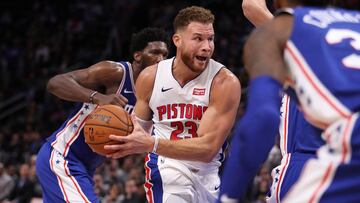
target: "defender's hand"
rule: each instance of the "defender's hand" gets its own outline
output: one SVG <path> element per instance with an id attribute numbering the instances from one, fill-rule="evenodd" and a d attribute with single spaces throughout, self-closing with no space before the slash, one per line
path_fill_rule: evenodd
<path id="1" fill-rule="evenodd" d="M 98 104 L 99 105 L 103 105 L 110 104 L 117 105 L 121 107 L 124 107 L 128 102 L 128 101 L 124 96 L 116 94 L 105 95 L 103 94 L 97 93 L 94 97 L 94 103 Z"/>
<path id="2" fill-rule="evenodd" d="M 104 148 L 107 149 L 115 151 L 115 152 L 106 156 L 109 158 L 119 158 L 132 154 L 150 152 L 152 151 L 154 144 L 154 137 L 147 133 L 138 123 L 136 119 L 134 119 L 135 115 L 131 115 L 132 120 L 134 127 L 134 129 L 132 133 L 127 136 L 123 136 L 111 135 L 108 137 L 112 140 L 119 142 L 120 144 L 105 145 Z"/>

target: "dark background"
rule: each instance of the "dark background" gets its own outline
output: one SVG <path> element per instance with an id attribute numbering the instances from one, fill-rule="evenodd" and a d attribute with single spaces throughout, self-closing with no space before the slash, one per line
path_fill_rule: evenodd
<path id="1" fill-rule="evenodd" d="M 167 31 L 170 39 L 172 33 L 172 21 L 179 10 L 190 5 L 199 5 L 210 9 L 215 15 L 215 49 L 214 58 L 225 65 L 239 77 L 242 84 L 243 93 L 246 93 L 247 81 L 242 62 L 242 48 L 245 40 L 253 27 L 243 16 L 241 6 L 242 1 L 234 0 L 181 1 L 149 0 L 58 0 L 48 1 L 44 0 L 26 1 L 13 0 L 0 2 L 0 162 L 15 184 L 13 191 L 7 199 L 23 202 L 29 202 L 32 197 L 41 197 L 41 190 L 36 180 L 34 162 L 36 158 L 36 154 L 44 140 L 48 136 L 62 123 L 73 106 L 73 103 L 62 101 L 46 92 L 46 84 L 49 78 L 57 74 L 80 68 L 85 68 L 101 60 L 131 60 L 128 50 L 131 34 L 147 26 L 161 27 Z M 126 188 L 126 181 L 134 178 L 138 190 L 134 193 L 141 198 L 136 202 L 143 202 L 142 176 L 143 170 L 143 156 L 130 156 L 124 159 L 108 162 L 98 170 L 99 178 L 104 180 L 96 186 L 100 197 L 105 201 L 109 201 L 111 188 L 118 188 L 118 197 L 123 197 L 130 193 Z M 270 183 L 269 168 L 264 168 L 259 173 L 249 193 L 249 201 L 262 201 L 267 188 Z M 30 181 L 30 193 L 25 193 L 15 185 L 21 183 L 22 176 Z M 359 0 L 340 1 L 348 7 L 359 9 Z M 239 114 L 240 116 L 244 106 L 243 98 Z M 174 49 L 172 45 L 170 57 L 174 55 Z M 25 172 L 20 173 L 22 166 Z M 4 173 L 0 171 L 0 179 Z M 4 201 L 0 194 L 0 202 Z M 2 185 L 0 181 L 0 193 Z"/>

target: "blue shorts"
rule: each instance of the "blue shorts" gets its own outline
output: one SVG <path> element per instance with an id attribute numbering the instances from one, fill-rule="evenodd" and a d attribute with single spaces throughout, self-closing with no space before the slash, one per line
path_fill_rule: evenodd
<path id="1" fill-rule="evenodd" d="M 354 114 L 352 117 L 341 120 L 329 126 L 322 135 L 323 139 L 326 140 L 326 144 L 317 151 L 317 158 L 309 159 L 305 164 L 298 179 L 285 196 L 283 200 L 285 203 L 289 202 L 293 203 L 302 202 L 316 202 L 333 203 L 340 202 L 355 203 L 360 202 L 360 123 L 359 114 Z"/>
<path id="2" fill-rule="evenodd" d="M 282 199 L 292 186 L 298 179 L 300 175 L 304 165 L 308 159 L 316 157 L 311 154 L 297 153 L 289 153 L 284 156 L 280 165 L 272 170 L 273 182 L 271 188 L 271 195 L 268 200 L 269 203 L 277 203 L 282 202 Z"/>
<path id="3" fill-rule="evenodd" d="M 44 203 L 63 202 L 100 202 L 94 192 L 92 176 L 90 176 L 83 164 L 74 157 L 63 157 L 62 154 L 51 147 L 50 143 L 46 142 L 39 151 L 36 163 L 37 176 L 43 190 L 43 199 Z"/>

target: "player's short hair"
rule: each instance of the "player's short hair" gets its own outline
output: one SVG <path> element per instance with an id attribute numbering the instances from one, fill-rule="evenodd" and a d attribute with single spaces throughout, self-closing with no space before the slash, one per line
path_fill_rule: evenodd
<path id="1" fill-rule="evenodd" d="M 137 51 L 141 51 L 147 47 L 148 43 L 157 41 L 164 42 L 168 46 L 169 39 L 167 34 L 163 29 L 152 27 L 147 27 L 132 35 L 131 39 L 130 48 L 130 54 L 132 55 Z"/>
<path id="2" fill-rule="evenodd" d="M 197 6 L 193 6 L 182 9 L 179 12 L 176 16 L 173 25 L 173 26 L 175 33 L 178 29 L 183 28 L 190 24 L 191 22 L 208 23 L 213 23 L 215 19 L 215 17 L 210 10 Z"/>

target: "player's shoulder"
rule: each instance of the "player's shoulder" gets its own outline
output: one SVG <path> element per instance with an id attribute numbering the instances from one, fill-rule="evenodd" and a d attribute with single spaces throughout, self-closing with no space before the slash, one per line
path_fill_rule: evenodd
<path id="1" fill-rule="evenodd" d="M 212 84 L 213 88 L 230 88 L 236 90 L 234 91 L 239 90 L 239 92 L 241 87 L 239 79 L 228 69 L 226 67 L 222 67 L 214 78 Z"/>
<path id="2" fill-rule="evenodd" d="M 113 77 L 121 78 L 124 72 L 124 69 L 122 64 L 117 62 L 107 60 L 103 60 L 89 67 L 90 70 L 96 71 L 96 74 L 102 74 L 100 73 L 106 74 L 110 76 L 115 76 Z"/>
<path id="3" fill-rule="evenodd" d="M 138 100 L 141 99 L 150 100 L 155 81 L 156 73 L 158 68 L 158 64 L 154 64 L 154 65 L 149 66 L 140 72 L 140 73 L 136 81 L 136 96 Z"/>
<path id="4" fill-rule="evenodd" d="M 158 64 L 154 64 L 154 65 L 149 66 L 145 68 L 145 69 L 141 71 L 137 80 L 141 81 L 142 82 L 150 82 L 154 80 L 155 78 L 158 67 Z"/>
<path id="5" fill-rule="evenodd" d="M 241 85 L 239 80 L 231 71 L 224 67 L 222 67 L 218 72 L 216 76 L 213 79 L 211 86 L 210 101 L 211 105 L 217 105 L 224 106 L 224 104 L 235 104 L 237 105 L 240 100 L 241 94 Z"/>

